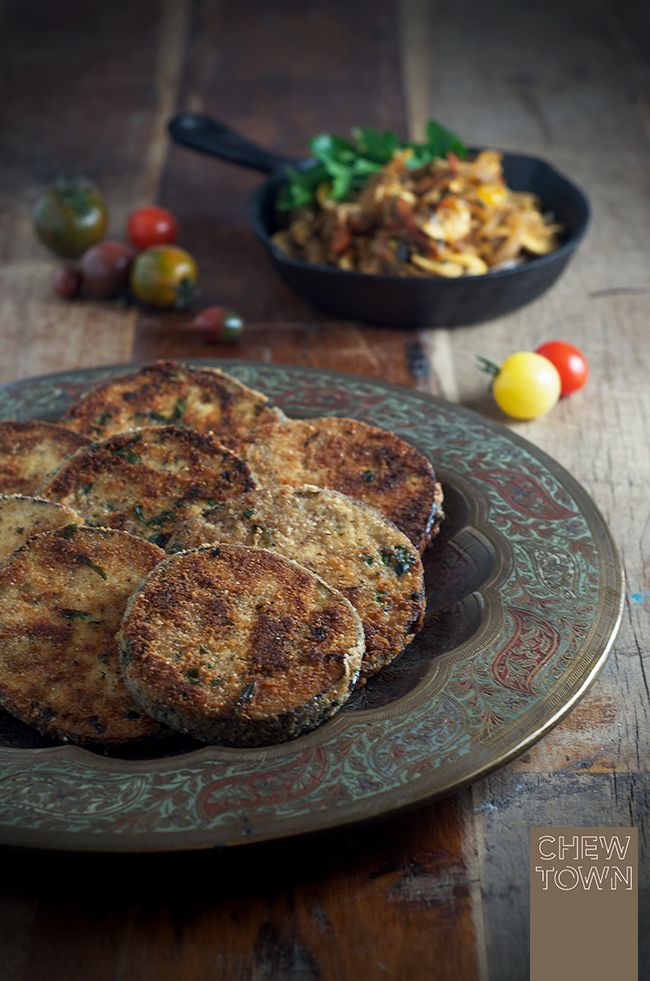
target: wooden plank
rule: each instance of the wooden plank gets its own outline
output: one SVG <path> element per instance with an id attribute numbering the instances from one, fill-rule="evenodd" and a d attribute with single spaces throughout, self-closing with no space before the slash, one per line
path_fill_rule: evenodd
<path id="1" fill-rule="evenodd" d="M 523 775 L 507 768 L 474 786 L 473 793 L 481 860 L 483 897 L 488 915 L 488 942 L 492 976 L 500 981 L 517 981 L 528 976 L 528 895 L 529 831 L 532 826 L 637 826 L 640 840 L 649 836 L 648 815 L 650 811 L 650 789 L 643 774 L 573 773 Z M 639 859 L 639 897 L 640 925 L 650 904 L 650 878 L 648 864 Z M 640 929 L 640 978 L 647 977 L 649 947 L 647 930 Z"/>
<path id="2" fill-rule="evenodd" d="M 391 0 L 375 4 L 370 19 L 362 6 L 342 3 L 309 6 L 294 0 L 280 4 L 257 5 L 254 17 L 244 5 L 233 2 L 198 6 L 191 30 L 190 45 L 192 53 L 181 85 L 178 108 L 210 113 L 262 144 L 289 156 L 308 156 L 308 138 L 320 131 L 345 132 L 362 119 L 380 127 L 401 129 L 405 117 L 395 42 L 397 21 Z M 249 198 L 262 176 L 178 147 L 171 146 L 161 185 L 161 200 L 179 216 L 181 239 L 197 258 L 202 280 L 202 304 L 218 303 L 238 309 L 250 325 L 242 356 L 298 363 L 314 363 L 410 383 L 414 379 L 405 366 L 410 332 L 372 331 L 363 335 L 346 321 L 334 321 L 296 296 L 278 277 L 248 223 Z M 171 357 L 202 353 L 202 345 L 178 329 L 188 318 L 142 316 L 139 322 L 133 355 L 146 359 L 163 352 Z M 239 356 L 239 350 L 213 344 L 207 353 L 217 356 Z M 318 323 L 318 333 L 309 327 Z"/>
<path id="3" fill-rule="evenodd" d="M 145 360 L 155 357 L 184 358 L 244 358 L 256 361 L 307 365 L 390 380 L 395 383 L 410 386 L 420 377 L 419 345 L 407 342 L 403 331 L 368 327 L 341 321 L 326 321 L 318 325 L 287 323 L 276 321 L 248 324 L 243 342 L 238 344 L 206 343 L 189 329 L 192 315 L 172 314 L 163 318 L 143 314 L 140 319 L 134 357 Z"/>
<path id="4" fill-rule="evenodd" d="M 531 754 L 529 766 L 546 766 L 550 760 L 576 760 L 580 745 L 596 767 L 612 765 L 635 768 L 648 737 L 647 674 L 642 663 L 640 637 L 648 625 L 648 567 L 644 554 L 650 455 L 646 436 L 650 402 L 645 382 L 650 368 L 650 351 L 645 339 L 650 304 L 645 257 L 646 230 L 650 216 L 650 201 L 644 192 L 645 167 L 631 150 L 639 138 L 640 116 L 627 139 L 629 148 L 596 156 L 576 157 L 571 172 L 590 191 L 595 217 L 590 236 L 566 275 L 547 296 L 503 320 L 450 333 L 452 383 L 459 401 L 499 418 L 474 363 L 477 352 L 499 361 L 514 349 L 528 349 L 553 336 L 561 336 L 583 347 L 590 360 L 593 377 L 587 390 L 558 405 L 549 416 L 534 423 L 510 424 L 511 428 L 543 447 L 585 483 L 610 522 L 615 537 L 622 545 L 631 597 L 616 653 L 606 669 L 600 694 L 589 696 L 581 710 L 582 718 L 591 717 L 592 723 L 576 745 L 571 719 Z M 599 88 L 613 90 L 622 100 L 626 78 L 603 77 Z M 624 719 L 635 720 L 621 751 L 616 726 Z M 556 58 L 569 62 L 573 52 L 567 41 L 566 49 L 556 47 Z M 525 36 L 536 36 L 533 24 L 512 41 L 525 47 Z M 559 33 L 570 39 L 570 25 L 558 15 Z M 491 61 L 495 54 L 486 42 L 484 60 Z M 607 8 L 593 6 L 603 24 Z M 528 44 L 530 66 L 535 65 L 532 39 Z M 634 714 L 629 711 L 630 698 L 636 703 Z M 621 182 L 620 169 L 625 169 L 626 181 Z M 618 49 L 621 61 L 627 48 Z M 442 49 L 435 54 L 444 59 Z"/>
<path id="5" fill-rule="evenodd" d="M 422 331 L 421 343 L 430 363 L 430 373 L 447 397 L 504 422 L 475 366 L 477 353 L 497 361 L 557 336 L 579 345 L 590 358 L 592 376 L 589 387 L 534 423 L 507 423 L 512 429 L 541 446 L 573 472 L 594 495 L 622 549 L 630 591 L 621 634 L 601 679 L 578 707 L 558 728 L 518 761 L 473 788 L 490 975 L 506 980 L 527 976 L 527 835 L 532 824 L 639 824 L 644 813 L 637 802 L 647 796 L 650 722 L 647 652 L 643 638 L 649 635 L 650 596 L 647 540 L 650 461 L 648 446 L 650 348 L 647 343 L 650 296 L 647 272 L 647 230 L 650 218 L 646 173 L 650 111 L 647 83 L 648 16 L 643 4 L 579 3 L 520 4 L 505 0 L 482 6 L 467 2 L 431 5 L 415 0 L 406 4 L 405 20 L 409 23 L 409 90 L 414 92 L 412 130 L 419 131 L 427 114 L 438 116 L 475 143 L 541 154 L 572 175 L 590 193 L 594 214 L 592 228 L 573 264 L 553 290 L 533 304 L 501 320 L 455 331 Z M 644 947 L 641 963 L 650 964 L 650 952 Z M 593 125 L 596 119 L 609 121 L 606 127 Z"/>
<path id="6" fill-rule="evenodd" d="M 65 0 L 61 3 L 38 6 L 11 1 L 4 6 L 4 24 L 0 39 L 9 97 L 2 101 L 0 116 L 6 161 L 0 179 L 0 207 L 3 217 L 0 239 L 0 321 L 3 325 L 3 356 L 0 365 L 0 381 L 66 368 L 130 360 L 136 314 L 113 304 L 82 301 L 67 304 L 52 297 L 50 279 L 57 260 L 38 244 L 31 227 L 31 208 L 40 191 L 64 174 L 79 173 L 96 180 L 107 198 L 110 211 L 110 235 L 123 238 L 126 215 L 137 204 L 154 197 L 166 138 L 161 123 L 169 114 L 183 49 L 187 8 L 186 0 L 109 5 L 87 4 L 80 0 Z"/>
<path id="7" fill-rule="evenodd" d="M 186 956 L 192 963 L 201 950 L 219 951 L 219 972 L 232 977 L 296 977 L 417 976 L 423 972 L 471 979 L 479 976 L 475 939 L 477 879 L 467 863 L 475 861 L 473 850 L 467 848 L 465 809 L 455 802 L 361 833 L 351 833 L 352 849 L 344 836 L 327 836 L 326 863 L 313 843 L 305 843 L 296 857 L 295 848 L 279 846 L 264 853 L 274 872 L 271 901 L 249 897 L 232 917 L 207 912 L 186 938 Z M 304 155 L 308 137 L 322 129 L 342 132 L 362 120 L 384 128 L 403 128 L 404 114 L 395 41 L 397 22 L 391 2 L 375 3 L 371 20 L 362 8 L 333 2 L 326 10 L 292 2 L 260 8 L 255 19 L 233 2 L 198 8 L 191 30 L 191 58 L 182 84 L 179 107 L 213 114 L 238 127 L 249 136 L 281 152 Z M 333 320 L 297 299 L 277 277 L 246 223 L 247 200 L 260 178 L 181 149 L 171 147 L 161 186 L 161 200 L 179 215 L 183 241 L 191 243 L 204 279 L 202 302 L 238 307 L 249 322 L 242 348 L 202 344 L 185 332 L 188 315 L 140 316 L 133 356 L 243 356 L 266 361 L 308 364 L 380 377 L 411 386 L 428 368 L 414 332 L 373 328 Z M 166 979 L 173 953 L 142 942 L 141 924 L 138 920 L 139 944 L 128 967 L 136 976 L 153 957 L 157 976 Z M 231 39 L 214 67 L 214 48 L 225 35 Z M 250 63 L 255 62 L 255 98 L 250 89 Z M 334 70 L 337 85 L 323 84 Z M 262 894 L 257 868 L 251 874 Z"/>
<path id="8" fill-rule="evenodd" d="M 421 811 L 365 828 L 327 833 L 318 837 L 224 852 L 162 856 L 69 856 L 43 853 L 38 864 L 25 864 L 22 852 L 5 853 L 3 883 L 14 911 L 33 900 L 38 910 L 30 926 L 30 948 L 17 954 L 8 981 L 68 981 L 72 962 L 77 975 L 99 981 L 201 979 L 269 979 L 382 978 L 440 976 L 472 981 L 476 977 L 472 929 L 459 932 L 457 925 L 467 923 L 471 892 L 477 883 L 468 881 L 465 829 L 471 798 L 465 793 Z M 51 902 L 56 882 L 56 903 Z"/>

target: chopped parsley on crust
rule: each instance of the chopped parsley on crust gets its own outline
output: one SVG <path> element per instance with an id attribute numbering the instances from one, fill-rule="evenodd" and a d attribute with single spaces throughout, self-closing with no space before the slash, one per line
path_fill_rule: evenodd
<path id="1" fill-rule="evenodd" d="M 115 637 L 128 599 L 141 580 L 164 558 L 164 553 L 155 546 L 122 532 L 69 525 L 36 535 L 0 563 L 0 706 L 48 736 L 80 743 L 119 745 L 158 736 L 162 728 L 144 713 L 128 693 L 121 674 Z"/>
<path id="2" fill-rule="evenodd" d="M 110 379 L 98 385 L 71 406 L 61 421 L 68 427 L 95 439 L 137 427 L 155 425 L 181 425 L 195 429 L 212 431 L 222 439 L 228 439 L 241 430 L 276 420 L 283 414 L 272 408 L 266 396 L 244 385 L 216 368 L 196 367 L 172 361 L 156 361 L 133 373 Z"/>
<path id="3" fill-rule="evenodd" d="M 120 529 L 163 546 L 178 523 L 203 509 L 245 492 L 254 486 L 247 465 L 208 433 L 168 426 L 152 426 L 115 435 L 91 444 L 74 454 L 41 490 L 43 496 L 77 509 L 88 524 Z"/>
<path id="4" fill-rule="evenodd" d="M 378 509 L 402 531 L 421 552 L 425 549 L 437 531 L 442 517 L 442 491 L 429 460 L 407 442 L 394 434 L 357 420 L 330 417 L 312 419 L 289 419 L 242 436 L 235 449 L 247 462 L 257 483 L 262 486 L 314 484 L 340 491 Z"/>
<path id="5" fill-rule="evenodd" d="M 130 599 L 118 638 L 123 672 L 128 688 L 144 710 L 163 723 L 203 741 L 240 746 L 264 745 L 289 739 L 322 723 L 348 698 L 357 678 L 364 648 L 362 624 L 348 600 L 307 569 L 268 550 L 227 545 L 207 546 L 174 555 L 154 570 Z"/>
<path id="6" fill-rule="evenodd" d="M 87 438 L 60 425 L 38 420 L 0 420 L 0 493 L 29 495 L 34 493 L 47 476 L 59 468 L 66 457 L 89 442 Z"/>
<path id="7" fill-rule="evenodd" d="M 168 546 L 168 550 L 192 548 L 207 543 L 224 543 L 268 548 L 307 567 L 348 598 L 359 614 L 364 627 L 366 648 L 361 669 L 362 676 L 370 676 L 396 658 L 421 626 L 424 610 L 424 575 L 419 553 L 406 536 L 377 510 L 338 492 L 314 486 L 293 487 L 279 486 L 275 488 L 259 488 L 198 515 L 179 527 Z"/>
<path id="8" fill-rule="evenodd" d="M 83 520 L 79 514 L 72 509 L 48 500 L 20 495 L 0 495 L 0 560 L 10 554 L 32 536 L 38 533 L 74 523 L 83 524 Z"/>

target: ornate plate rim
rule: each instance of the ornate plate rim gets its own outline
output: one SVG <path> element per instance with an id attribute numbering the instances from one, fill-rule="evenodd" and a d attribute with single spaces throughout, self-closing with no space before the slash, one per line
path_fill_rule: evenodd
<path id="1" fill-rule="evenodd" d="M 585 665 L 576 684 L 564 674 L 556 681 L 552 694 L 537 707 L 537 725 L 531 729 L 528 717 L 518 741 L 504 747 L 501 753 L 470 766 L 447 765 L 444 780 L 438 770 L 417 780 L 417 793 L 411 784 L 397 797 L 394 789 L 348 804 L 344 814 L 326 809 L 293 818 L 300 827 L 288 828 L 286 819 L 268 818 L 266 824 L 247 834 L 246 824 L 224 841 L 219 829 L 131 832 L 55 830 L 29 829 L 4 824 L 0 816 L 0 844 L 80 851 L 131 852 L 185 850 L 249 843 L 306 834 L 330 828 L 361 823 L 418 807 L 470 784 L 524 752 L 568 714 L 592 684 L 607 659 L 620 626 L 624 603 L 624 573 L 620 556 L 602 514 L 581 484 L 557 461 L 518 434 L 471 410 L 380 379 L 306 366 L 256 362 L 239 359 L 210 359 L 182 358 L 186 363 L 270 373 L 284 371 L 361 383 L 400 394 L 432 408 L 438 406 L 473 423 L 478 423 L 535 458 L 575 499 L 599 550 L 603 580 L 600 585 L 601 600 L 590 639 L 576 653 L 575 658 Z M 38 759 L 64 759 L 73 765 L 100 772 L 114 768 L 116 759 L 98 756 L 71 745 L 29 750 L 0 747 L 0 787 L 4 778 L 2 764 L 21 758 L 28 751 Z M 44 374 L 0 385 L 0 392 L 41 383 L 80 378 L 89 383 L 101 376 L 137 369 L 141 361 Z M 210 758 L 210 746 L 183 755 L 183 760 L 218 765 L 218 761 Z M 147 772 L 149 760 L 125 761 L 125 772 Z M 479 531 L 492 528 L 479 522 L 473 526 Z M 490 583 L 480 589 L 490 599 Z M 388 807 L 382 799 L 386 792 L 392 796 Z M 554 703 L 552 712 L 546 710 L 547 699 Z M 319 737 L 312 732 L 303 741 Z"/>

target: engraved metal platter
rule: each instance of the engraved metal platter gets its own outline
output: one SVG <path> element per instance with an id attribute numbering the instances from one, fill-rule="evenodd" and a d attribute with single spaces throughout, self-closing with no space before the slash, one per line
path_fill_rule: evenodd
<path id="1" fill-rule="evenodd" d="M 148 751 L 111 756 L 49 741 L 0 712 L 0 843 L 90 851 L 155 851 L 224 846 L 284 837 L 367 820 L 421 804 L 459 788 L 517 756 L 557 723 L 584 693 L 604 663 L 620 623 L 623 598 L 623 573 L 618 553 L 603 518 L 584 489 L 557 463 L 520 437 L 470 411 L 388 383 L 314 369 L 243 362 L 208 361 L 267 394 L 291 417 L 334 415 L 360 419 L 398 433 L 431 459 L 444 487 L 447 517 L 440 535 L 426 555 L 427 609 L 424 629 L 398 659 L 361 688 L 339 714 L 308 735 L 280 745 L 258 749 L 238 749 L 201 745 L 180 737 Z M 97 382 L 135 367 L 119 365 L 23 380 L 0 387 L 0 417 L 57 419 L 72 399 Z"/>

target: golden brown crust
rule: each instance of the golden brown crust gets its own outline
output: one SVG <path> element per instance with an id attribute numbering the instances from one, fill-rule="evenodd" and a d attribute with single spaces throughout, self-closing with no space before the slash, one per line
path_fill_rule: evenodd
<path id="1" fill-rule="evenodd" d="M 442 517 L 441 509 L 442 491 L 429 461 L 411 445 L 392 433 L 356 420 L 324 417 L 304 420 L 287 420 L 251 433 L 237 444 L 237 452 L 248 462 L 256 482 L 261 486 L 313 484 L 337 490 L 377 508 L 388 518 L 422 551 L 428 546 Z"/>
<path id="2" fill-rule="evenodd" d="M 4 558 L 24 543 L 27 539 L 36 534 L 74 523 L 83 524 L 83 518 L 72 509 L 48 500 L 20 495 L 0 495 L 0 559 Z"/>
<path id="3" fill-rule="evenodd" d="M 96 439 L 136 427 L 157 424 L 180 424 L 197 430 L 211 430 L 224 441 L 238 432 L 269 421 L 276 421 L 280 413 L 271 407 L 266 396 L 247 387 L 216 368 L 198 368 L 172 361 L 156 361 L 133 373 L 103 382 L 71 406 L 61 421 L 72 429 Z"/>
<path id="4" fill-rule="evenodd" d="M 126 531 L 164 546 L 176 525 L 198 511 L 251 489 L 253 484 L 247 465 L 208 433 L 168 426 L 150 426 L 112 436 L 83 448 L 72 456 L 41 490 L 43 496 L 75 508 L 89 524 L 106 526 Z"/>
<path id="5" fill-rule="evenodd" d="M 363 621 L 366 648 L 361 669 L 362 675 L 368 677 L 395 659 L 421 626 L 424 610 L 424 575 L 420 556 L 408 538 L 375 509 L 338 492 L 313 486 L 298 487 L 280 486 L 276 488 L 259 488 L 198 515 L 179 527 L 169 544 L 169 550 L 193 548 L 206 543 L 223 543 L 268 548 L 309 568 L 350 600 Z"/>
<path id="6" fill-rule="evenodd" d="M 0 703 L 5 709 L 44 734 L 76 742 L 115 745 L 148 738 L 160 732 L 160 726 L 144 714 L 128 693 L 121 675 L 115 638 L 128 598 L 141 580 L 165 555 L 159 548 L 123 532 L 73 526 L 38 534 L 0 563 Z"/>
<path id="7" fill-rule="evenodd" d="M 0 493 L 29 495 L 34 493 L 43 481 L 60 466 L 66 457 L 89 442 L 86 437 L 57 424 L 36 420 L 0 420 Z"/>
<path id="8" fill-rule="evenodd" d="M 267 550 L 226 545 L 206 547 L 174 555 L 151 573 L 129 602 L 118 639 L 126 684 L 145 710 L 168 725 L 202 740 L 236 745 L 259 745 L 286 740 L 322 722 L 347 699 L 357 677 L 364 646 L 361 622 L 349 602 L 310 571 Z"/>

